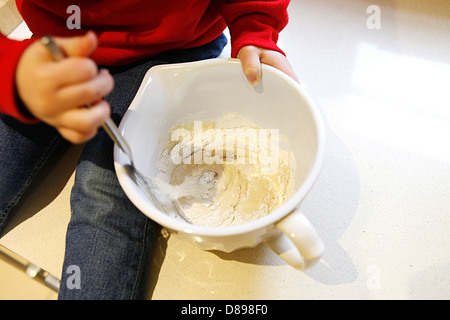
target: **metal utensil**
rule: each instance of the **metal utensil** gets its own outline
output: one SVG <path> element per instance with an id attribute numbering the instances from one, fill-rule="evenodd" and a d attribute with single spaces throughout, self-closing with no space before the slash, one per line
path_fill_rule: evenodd
<path id="1" fill-rule="evenodd" d="M 114 143 L 118 145 L 123 152 L 129 157 L 130 164 L 126 169 L 131 173 L 130 176 L 135 178 L 134 180 L 141 189 L 145 190 L 145 192 L 153 201 L 153 202 L 161 205 L 161 201 L 157 200 L 154 193 L 158 192 L 163 195 L 170 195 L 172 189 L 177 193 L 176 187 L 170 184 L 163 182 L 158 179 L 147 177 L 138 170 L 134 164 L 131 149 L 129 145 L 118 129 L 116 125 L 109 116 L 102 125 L 102 126 Z M 51 36 L 45 36 L 41 38 L 41 42 L 51 53 L 54 60 L 59 61 L 67 57 L 63 50 L 58 47 Z M 188 222 L 190 222 L 184 215 L 180 215 Z M 86 107 L 91 107 L 88 103 Z"/>

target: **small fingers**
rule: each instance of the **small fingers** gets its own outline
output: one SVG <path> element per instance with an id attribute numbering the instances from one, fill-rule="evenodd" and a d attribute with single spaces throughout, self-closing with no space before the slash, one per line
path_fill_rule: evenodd
<path id="1" fill-rule="evenodd" d="M 248 81 L 252 85 L 257 85 L 261 78 L 261 63 L 269 65 L 283 72 L 288 75 L 296 81 L 299 82 L 297 77 L 287 58 L 281 53 L 277 51 L 265 49 L 253 46 L 243 46 L 239 51 L 237 56 L 241 61 L 243 71 Z"/>
<path id="2" fill-rule="evenodd" d="M 282 54 L 276 51 L 270 51 L 266 50 L 262 52 L 261 57 L 261 62 L 265 64 L 269 65 L 283 72 L 288 75 L 292 78 L 297 82 L 299 82 L 299 81 L 296 75 L 287 58 Z"/>
<path id="3" fill-rule="evenodd" d="M 97 128 L 94 130 L 88 133 L 84 132 L 82 133 L 76 130 L 68 128 L 58 128 L 58 131 L 64 139 L 74 144 L 80 144 L 86 142 L 91 139 L 96 135 L 98 129 Z"/>
<path id="4" fill-rule="evenodd" d="M 57 121 L 60 127 L 68 128 L 84 132 L 90 131 L 94 128 L 98 128 L 106 119 L 110 114 L 110 106 L 106 101 L 102 100 L 97 103 L 89 107 L 85 107 L 75 108 L 68 110 L 62 113 L 58 116 Z"/>
<path id="5" fill-rule="evenodd" d="M 98 129 L 110 114 L 110 105 L 105 101 L 103 100 L 89 108 L 74 108 L 62 113 L 57 119 L 58 123 L 57 127 L 62 136 L 73 143 L 82 143 L 92 138 L 96 133 Z"/>
<path id="6" fill-rule="evenodd" d="M 55 37 L 55 41 L 56 45 L 62 49 L 67 56 L 72 57 L 88 57 L 94 52 L 98 45 L 98 40 L 96 35 L 93 31 L 89 31 L 85 34 L 80 36 L 70 37 Z"/>
<path id="7" fill-rule="evenodd" d="M 114 80 L 107 70 L 101 70 L 97 76 L 88 81 L 64 87 L 59 90 L 56 95 L 56 100 L 67 109 L 75 108 L 81 106 L 97 101 L 101 99 L 111 92 L 114 86 Z"/>
<path id="8" fill-rule="evenodd" d="M 48 65 L 45 70 L 45 77 L 54 84 L 55 88 L 60 88 L 68 85 L 75 84 L 88 81 L 93 79 L 99 74 L 97 66 L 94 61 L 88 58 L 75 57 L 71 57 L 58 62 L 55 62 Z"/>
<path id="9" fill-rule="evenodd" d="M 247 79 L 248 83 L 254 86 L 258 84 L 261 78 L 261 70 L 260 51 L 257 47 L 251 46 L 246 46 L 241 49 L 238 54 L 238 57 L 241 61 L 243 71 Z"/>

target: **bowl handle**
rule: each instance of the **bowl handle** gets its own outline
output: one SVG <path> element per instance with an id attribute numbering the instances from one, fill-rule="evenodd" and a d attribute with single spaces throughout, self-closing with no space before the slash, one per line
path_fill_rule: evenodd
<path id="1" fill-rule="evenodd" d="M 281 231 L 277 236 L 264 240 L 264 243 L 273 251 L 277 254 L 291 266 L 296 269 L 300 270 L 304 270 L 315 264 L 320 258 L 324 250 L 324 245 L 321 239 L 312 225 L 301 212 L 299 209 L 295 209 L 292 213 L 278 222 L 275 227 Z"/>

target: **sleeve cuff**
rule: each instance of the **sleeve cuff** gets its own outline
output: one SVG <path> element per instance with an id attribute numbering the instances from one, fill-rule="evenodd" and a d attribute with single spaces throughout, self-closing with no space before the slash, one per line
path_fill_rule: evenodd
<path id="1" fill-rule="evenodd" d="M 20 41 L 11 40 L 4 37 L 0 37 L 0 46 L 1 50 L 0 57 L 0 64 L 2 71 L 0 74 L 0 83 L 2 83 L 0 90 L 0 112 L 6 114 L 15 118 L 22 122 L 31 124 L 39 122 L 39 120 L 33 116 L 32 116 L 23 103 L 18 95 L 17 91 L 15 78 L 17 66 L 24 50 L 36 40 L 32 39 Z"/>
<path id="2" fill-rule="evenodd" d="M 259 19 L 251 19 L 251 21 L 245 17 L 235 21 L 230 29 L 231 43 L 231 57 L 236 58 L 239 51 L 242 47 L 249 45 L 260 47 L 265 49 L 272 50 L 285 54 L 277 45 L 279 32 L 264 20 L 268 20 L 268 18 L 263 15 L 259 15 Z"/>
<path id="3" fill-rule="evenodd" d="M 252 1 L 232 0 L 223 2 L 222 9 L 222 14 L 229 28 L 231 37 L 231 56 L 235 58 L 240 49 L 244 46 L 251 45 L 260 47 L 265 49 L 277 51 L 283 54 L 285 53 L 277 46 L 279 33 L 287 24 L 289 19 L 287 10 L 290 0 L 278 0 Z"/>

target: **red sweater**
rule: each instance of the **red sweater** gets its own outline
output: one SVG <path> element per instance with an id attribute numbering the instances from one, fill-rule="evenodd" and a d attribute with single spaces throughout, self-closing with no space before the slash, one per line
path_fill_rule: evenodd
<path id="1" fill-rule="evenodd" d="M 236 57 L 237 53 L 242 46 L 253 45 L 282 52 L 277 46 L 278 34 L 288 22 L 287 7 L 291 0 L 189 0 L 185 1 L 175 0 L 117 0 L 113 2 L 104 0 L 95 1 L 89 0 L 72 1 L 64 0 L 57 1 L 43 0 L 16 0 L 18 9 L 34 36 L 38 37 L 48 34 L 59 36 L 70 36 L 82 34 L 89 30 L 95 31 L 99 38 L 99 46 L 92 57 L 99 65 L 119 65 L 128 63 L 172 49 L 186 49 L 206 44 L 220 35 L 227 25 L 230 30 L 232 57 Z M 18 42 L 0 35 L 0 112 L 10 115 L 24 122 L 34 122 L 34 119 L 29 119 L 20 112 L 15 86 L 15 70 L 21 54 L 33 40 Z M 72 4 L 79 6 L 81 29 L 68 29 L 67 22 L 70 17 L 74 17 L 75 12 L 67 9 Z"/>

